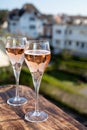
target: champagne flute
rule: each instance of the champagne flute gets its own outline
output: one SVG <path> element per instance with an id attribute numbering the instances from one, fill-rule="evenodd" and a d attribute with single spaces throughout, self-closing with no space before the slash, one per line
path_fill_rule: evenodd
<path id="1" fill-rule="evenodd" d="M 9 58 L 13 68 L 15 78 L 16 82 L 16 92 L 15 97 L 8 99 L 7 102 L 9 105 L 15 106 L 19 106 L 26 103 L 27 101 L 27 99 L 23 97 L 20 97 L 19 94 L 19 79 L 22 66 L 24 59 L 24 50 L 26 46 L 26 37 L 19 36 L 16 36 L 12 37 L 7 37 L 6 48 L 6 52 Z"/>
<path id="2" fill-rule="evenodd" d="M 41 40 L 30 40 L 30 41 L 27 48 L 24 53 L 25 57 L 25 61 L 31 73 L 34 86 L 35 90 L 35 96 L 36 94 L 35 101 L 35 110 L 31 112 L 29 112 L 25 114 L 25 118 L 27 121 L 34 122 L 40 122 L 44 121 L 48 118 L 48 114 L 43 111 L 40 111 L 39 109 L 38 98 L 39 94 L 38 96 L 41 81 L 43 74 L 50 60 L 51 55 L 50 51 L 49 42 L 45 40 L 39 41 Z"/>

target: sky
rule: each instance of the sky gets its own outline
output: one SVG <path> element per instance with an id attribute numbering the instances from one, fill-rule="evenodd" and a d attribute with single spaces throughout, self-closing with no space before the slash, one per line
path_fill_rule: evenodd
<path id="1" fill-rule="evenodd" d="M 47 14 L 53 14 L 55 15 L 65 13 L 63 14 L 76 15 L 82 15 L 87 16 L 87 0 L 0 0 L 0 9 L 6 9 L 11 10 L 15 8 L 20 8 L 26 3 L 31 3 L 35 5 L 38 10 L 42 13 Z"/>

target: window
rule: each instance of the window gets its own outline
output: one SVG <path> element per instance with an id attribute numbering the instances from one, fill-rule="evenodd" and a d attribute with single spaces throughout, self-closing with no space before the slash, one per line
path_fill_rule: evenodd
<path id="1" fill-rule="evenodd" d="M 69 43 L 70 46 L 72 43 L 72 41 L 67 42 Z"/>
<path id="2" fill-rule="evenodd" d="M 83 41 L 81 44 L 81 48 L 84 48 L 85 44 Z"/>
<path id="3" fill-rule="evenodd" d="M 16 26 L 16 23 L 15 22 L 11 25 Z"/>
<path id="4" fill-rule="evenodd" d="M 65 34 L 72 34 L 72 30 L 65 30 Z"/>
<path id="5" fill-rule="evenodd" d="M 67 34 L 67 30 L 65 30 L 65 34 Z"/>
<path id="6" fill-rule="evenodd" d="M 34 17 L 30 17 L 29 20 L 34 21 L 35 21 L 35 18 Z"/>
<path id="7" fill-rule="evenodd" d="M 36 26 L 32 25 L 28 27 L 31 29 L 35 29 L 35 27 Z"/>
<path id="8" fill-rule="evenodd" d="M 61 30 L 56 30 L 56 33 L 61 34 Z"/>
<path id="9" fill-rule="evenodd" d="M 67 44 L 67 40 L 66 39 L 64 43 L 65 43 L 66 46 Z"/>
<path id="10" fill-rule="evenodd" d="M 60 44 L 60 40 L 56 40 L 56 44 Z"/>
<path id="11" fill-rule="evenodd" d="M 72 34 L 72 30 L 69 30 L 69 34 Z"/>
<path id="12" fill-rule="evenodd" d="M 77 46 L 79 46 L 79 42 L 77 40 L 76 45 Z"/>

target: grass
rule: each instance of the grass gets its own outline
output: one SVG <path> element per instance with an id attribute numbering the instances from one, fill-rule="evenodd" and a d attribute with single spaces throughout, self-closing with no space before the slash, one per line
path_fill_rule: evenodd
<path id="1" fill-rule="evenodd" d="M 46 74 L 44 74 L 43 78 L 44 79 L 42 80 L 48 84 L 52 85 L 54 89 L 58 89 L 57 88 L 64 90 L 62 91 L 66 91 L 70 93 L 79 94 L 80 95 L 78 91 L 79 89 L 85 87 L 86 85 L 85 84 L 81 84 L 79 85 L 71 81 L 62 80 L 64 81 L 60 82 L 62 81 Z M 54 88 L 54 86 L 55 86 L 55 87 Z"/>

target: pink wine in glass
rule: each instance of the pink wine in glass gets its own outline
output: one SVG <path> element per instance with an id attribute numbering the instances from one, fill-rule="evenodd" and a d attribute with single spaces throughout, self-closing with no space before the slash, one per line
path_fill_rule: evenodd
<path id="1" fill-rule="evenodd" d="M 38 76 L 42 75 L 50 60 L 51 55 L 50 57 L 50 51 L 42 50 L 28 50 L 26 51 L 25 52 L 25 60 L 28 66 L 28 68 L 29 68 L 32 75 L 33 76 L 34 76 L 36 72 L 37 77 L 40 78 Z"/>
<path id="2" fill-rule="evenodd" d="M 8 55 L 10 60 L 12 64 L 12 66 L 14 66 L 16 68 L 22 69 L 21 68 L 21 66 L 24 60 L 24 48 L 19 47 L 15 48 L 14 47 L 12 48 L 6 48 L 7 55 Z M 18 66 L 19 67 L 17 67 L 17 66 Z"/>

